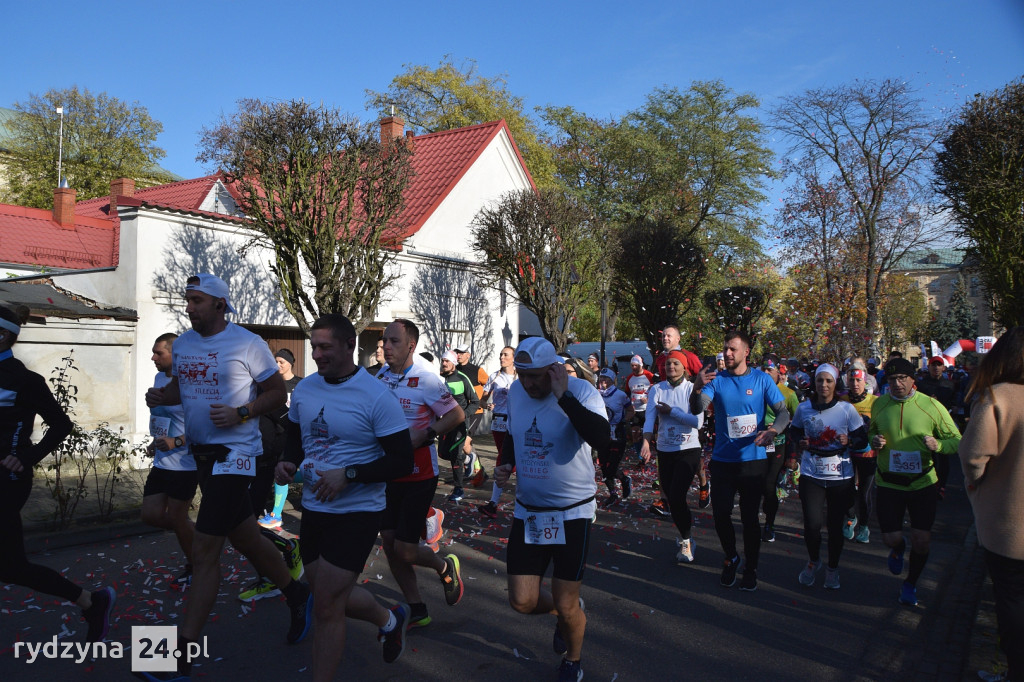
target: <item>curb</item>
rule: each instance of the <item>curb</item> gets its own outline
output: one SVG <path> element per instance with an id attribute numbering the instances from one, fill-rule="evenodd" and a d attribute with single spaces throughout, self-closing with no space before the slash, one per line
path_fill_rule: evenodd
<path id="1" fill-rule="evenodd" d="M 79 525 L 90 520 L 87 516 L 68 528 L 60 530 L 49 530 L 42 524 L 27 528 L 24 543 L 26 552 L 31 554 L 84 545 L 111 541 L 126 537 L 163 532 L 163 529 L 152 527 L 139 520 L 139 509 L 116 512 L 106 521 L 92 525 Z"/>

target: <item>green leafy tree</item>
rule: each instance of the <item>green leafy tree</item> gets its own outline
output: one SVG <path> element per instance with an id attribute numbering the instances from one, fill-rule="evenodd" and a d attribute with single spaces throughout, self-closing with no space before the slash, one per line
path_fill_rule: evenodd
<path id="1" fill-rule="evenodd" d="M 919 343 L 926 341 L 929 309 L 925 293 L 912 278 L 901 273 L 890 273 L 885 280 L 879 302 L 878 331 L 879 347 L 883 349 L 899 349 L 908 343 Z M 862 354 L 871 349 L 862 345 L 854 350 Z"/>
<path id="2" fill-rule="evenodd" d="M 592 300 L 593 285 L 586 276 L 596 268 L 599 255 L 590 216 L 575 200 L 558 190 L 542 189 L 538 191 L 524 190 L 507 193 L 495 206 L 482 209 L 476 216 L 472 229 L 472 246 L 485 262 L 486 284 L 499 289 L 507 283 L 518 301 L 538 317 L 543 335 L 560 351 L 566 347 L 572 335 L 572 326 L 579 310 L 587 300 Z"/>
<path id="3" fill-rule="evenodd" d="M 1024 213 L 1021 208 L 1024 204 L 1024 79 L 1017 79 L 996 92 L 978 95 L 962 109 L 942 142 L 943 149 L 938 153 L 935 165 L 935 184 L 954 220 L 958 234 L 967 241 L 967 260 L 973 264 L 988 299 L 994 321 L 1008 329 L 1024 323 Z"/>
<path id="4" fill-rule="evenodd" d="M 365 124 L 331 109 L 300 101 L 274 102 L 246 99 L 238 102 L 238 111 L 202 133 L 200 160 L 222 169 L 241 195 L 240 207 L 249 219 L 248 225 L 258 234 L 253 243 L 273 251 L 270 269 L 279 284 L 283 303 L 307 335 L 312 321 L 324 313 L 339 312 L 348 316 L 359 333 L 372 321 L 398 273 L 394 265 L 404 229 L 400 221 L 406 187 L 412 175 L 409 148 L 400 140 L 380 141 L 376 126 Z"/>
<path id="5" fill-rule="evenodd" d="M 59 183 L 57 176 L 61 118 L 56 109 L 63 106 L 63 140 L 62 173 L 77 192 L 77 200 L 109 195 L 111 180 L 121 177 L 133 178 L 142 186 L 168 181 L 168 175 L 155 165 L 166 154 L 155 143 L 164 126 L 149 115 L 148 110 L 136 102 L 129 104 L 105 93 L 96 94 L 74 86 L 63 90 L 51 89 L 41 95 L 32 93 L 26 101 L 14 103 L 13 107 L 17 114 L 8 123 L 7 153 L 13 158 L 3 169 L 6 186 L 2 193 L 4 202 L 40 208 L 52 207 L 54 189 Z"/>
<path id="6" fill-rule="evenodd" d="M 705 306 L 716 315 L 720 325 L 727 330 L 735 329 L 744 332 L 755 343 L 760 333 L 759 323 L 769 308 L 771 300 L 771 293 L 763 287 L 741 285 L 705 292 L 704 298 Z"/>
<path id="7" fill-rule="evenodd" d="M 486 77 L 479 74 L 475 60 L 466 60 L 461 65 L 456 63 L 451 55 L 445 55 L 436 68 L 425 65 L 404 65 L 405 71 L 393 78 L 387 90 L 382 92 L 367 90 L 367 109 L 390 114 L 391 106 L 414 128 L 430 133 L 458 128 L 501 119 L 505 120 L 535 182 L 540 187 L 550 187 L 555 183 L 550 149 L 541 142 L 537 123 L 524 112 L 524 99 L 510 92 L 505 76 Z"/>

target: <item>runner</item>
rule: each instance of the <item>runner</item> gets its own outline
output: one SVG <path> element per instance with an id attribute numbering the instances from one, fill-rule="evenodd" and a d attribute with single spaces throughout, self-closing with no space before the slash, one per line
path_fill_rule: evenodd
<path id="1" fill-rule="evenodd" d="M 586 621 L 580 589 L 589 549 L 590 528 L 596 509 L 596 490 L 591 449 L 602 450 L 608 448 L 609 430 L 604 404 L 595 388 L 579 378 L 570 378 L 550 342 L 538 336 L 521 341 L 514 358 L 520 379 L 509 390 L 509 431 L 503 446 L 504 463 L 494 471 L 496 479 L 503 485 L 518 464 L 517 498 L 507 554 L 509 601 L 515 611 L 530 615 L 551 614 L 557 617 L 552 649 L 564 657 L 559 670 L 559 682 L 576 682 L 582 678 L 581 655 Z M 542 587 L 542 579 L 549 564 L 554 563 L 550 592 Z"/>
<path id="2" fill-rule="evenodd" d="M 442 458 L 448 461 L 451 465 L 453 477 L 453 490 L 448 498 L 448 502 L 459 503 L 464 497 L 464 460 L 468 453 L 465 449 L 469 435 L 469 416 L 476 412 L 479 402 L 473 383 L 466 375 L 456 369 L 457 357 L 453 351 L 446 351 L 441 358 L 441 376 L 447 388 L 466 416 L 465 422 L 440 436 L 437 446 Z"/>
<path id="3" fill-rule="evenodd" d="M 668 496 L 673 520 L 680 533 L 681 540 L 676 558 L 678 563 L 690 563 L 694 560 L 695 543 L 691 540 L 692 516 L 686 502 L 686 496 L 700 464 L 702 452 L 698 432 L 703 423 L 703 414 L 689 414 L 689 401 L 694 386 L 688 379 L 685 356 L 679 351 L 670 351 L 664 365 L 666 379 L 651 387 L 647 396 L 652 407 L 646 415 L 641 456 L 646 464 L 651 458 L 657 420 L 657 445 L 656 452 L 663 490 Z"/>
<path id="4" fill-rule="evenodd" d="M 8 308 L 0 306 L 0 541 L 5 549 L 0 554 L 0 580 L 64 599 L 82 608 L 81 618 L 87 623 L 86 642 L 102 642 L 108 634 L 110 617 L 116 598 L 115 590 L 110 586 L 92 591 L 80 587 L 49 567 L 29 562 L 25 550 L 21 511 L 32 491 L 33 467 L 55 450 L 73 429 L 73 423 L 60 407 L 42 376 L 29 370 L 13 356 L 12 347 L 18 339 L 27 314 L 19 315 Z M 48 427 L 40 441 L 33 446 L 31 436 L 36 415 L 40 416 Z"/>
<path id="5" fill-rule="evenodd" d="M 736 539 L 731 517 L 737 492 L 739 496 L 746 562 L 740 587 L 744 591 L 757 590 L 757 568 L 760 549 L 761 531 L 758 515 L 768 464 L 765 448 L 788 425 L 790 417 L 781 393 L 769 376 L 747 366 L 751 340 L 740 330 L 726 333 L 723 351 L 726 371 L 719 373 L 709 366 L 695 376 L 695 389 L 690 402 L 691 414 L 702 414 L 708 405 L 714 404 L 716 419 L 715 443 L 709 471 L 715 482 L 716 491 L 712 504 L 715 527 L 725 554 L 721 583 L 725 588 L 734 585 L 741 561 L 736 549 Z M 766 407 L 770 407 L 776 414 L 773 424 L 765 425 Z"/>
<path id="6" fill-rule="evenodd" d="M 185 436 L 184 413 L 180 405 L 155 407 L 151 409 L 149 429 L 153 440 L 146 448 L 147 454 L 155 458 L 144 487 L 141 514 L 142 521 L 148 525 L 174 531 L 186 562 L 184 570 L 171 584 L 176 588 L 186 588 L 191 582 L 193 571 L 192 556 L 194 532 L 194 522 L 187 516 L 198 485 L 195 461 L 189 453 Z M 152 349 L 152 359 L 158 371 L 153 384 L 159 389 L 172 379 L 172 349 L 176 334 L 166 333 L 157 338 Z"/>
<path id="7" fill-rule="evenodd" d="M 404 649 L 409 607 L 403 603 L 386 610 L 370 592 L 356 583 L 377 538 L 386 501 L 385 482 L 406 475 L 412 470 L 413 456 L 408 427 L 400 405 L 391 392 L 353 362 L 357 336 L 350 320 L 339 314 L 325 314 L 312 324 L 310 342 L 318 373 L 303 380 L 293 391 L 288 417 L 285 460 L 276 465 L 276 481 L 287 485 L 300 467 L 303 471 L 303 510 L 300 529 L 303 562 L 308 573 L 314 601 L 313 680 L 320 681 L 334 680 L 344 652 L 347 616 L 378 625 L 385 663 L 397 661 Z"/>
<path id="8" fill-rule="evenodd" d="M 918 391 L 933 398 L 943 405 L 952 415 L 957 403 L 957 386 L 951 379 L 947 378 L 945 360 L 939 356 L 934 356 L 928 360 L 927 374 L 916 382 L 916 387 Z M 937 485 L 937 493 L 940 500 L 944 498 L 950 467 L 950 456 L 943 455 L 935 457 L 934 462 L 938 478 Z"/>
<path id="9" fill-rule="evenodd" d="M 640 355 L 634 355 L 631 359 L 631 373 L 626 377 L 625 388 L 631 399 L 634 411 L 634 416 L 629 434 L 630 442 L 634 444 L 635 455 L 640 456 L 644 441 L 643 434 L 646 421 L 647 395 L 650 389 L 654 385 L 655 381 L 653 373 L 645 369 L 643 359 Z"/>
<path id="10" fill-rule="evenodd" d="M 414 566 L 422 566 L 434 570 L 441 580 L 447 605 L 454 606 L 462 597 L 464 589 L 458 557 L 454 554 L 438 556 L 425 544 L 419 543 L 438 482 L 437 456 L 434 444 L 438 435 L 446 433 L 464 423 L 465 415 L 439 376 L 413 360 L 420 333 L 415 324 L 404 319 L 396 319 L 384 331 L 384 351 L 387 365 L 377 376 L 397 397 L 407 421 L 413 446 L 415 460 L 412 474 L 387 482 L 387 502 L 380 533 L 392 573 L 410 607 L 409 627 L 427 626 L 432 621 L 420 594 Z"/>
<path id="11" fill-rule="evenodd" d="M 762 506 L 765 516 L 765 522 L 762 532 L 762 542 L 775 542 L 775 521 L 780 504 L 779 491 L 779 480 L 786 455 L 792 456 L 792 439 L 787 438 L 787 431 L 783 430 L 772 443 L 766 446 L 766 455 L 769 461 L 769 466 L 765 481 L 764 499 Z M 784 397 L 787 410 L 793 415 L 800 404 L 795 394 L 783 381 L 779 373 L 780 362 L 777 356 L 770 354 L 762 360 L 762 371 L 769 375 Z M 769 406 L 766 410 L 766 421 L 774 421 L 774 414 Z"/>
<path id="12" fill-rule="evenodd" d="M 600 371 L 598 379 L 598 389 L 604 401 L 610 425 L 610 440 L 608 450 L 597 450 L 597 459 L 602 472 L 602 476 L 609 490 L 609 496 L 602 505 L 608 509 L 620 500 L 615 484 L 617 478 L 622 485 L 622 500 L 630 497 L 632 480 L 627 474 L 618 471 L 624 453 L 626 441 L 625 426 L 632 420 L 633 410 L 630 398 L 627 394 L 616 387 L 616 375 L 611 369 L 606 368 Z"/>
<path id="13" fill-rule="evenodd" d="M 839 373 L 833 365 L 824 362 L 817 369 L 815 375 L 816 400 L 799 404 L 790 427 L 790 434 L 797 447 L 796 455 L 801 455 L 799 489 L 804 521 L 804 538 L 810 560 L 798 577 L 800 584 L 811 587 L 822 565 L 820 557 L 821 527 L 826 524 L 828 532 L 828 561 L 824 584 L 825 589 L 840 589 L 838 565 L 844 541 L 843 529 L 847 511 L 854 500 L 854 471 L 849 454 L 850 449 L 861 449 L 867 442 L 867 432 L 862 418 L 850 403 L 839 401 L 835 394 Z M 795 455 L 787 462 L 792 469 L 796 464 Z"/>
<path id="14" fill-rule="evenodd" d="M 275 361 L 284 380 L 287 394 L 286 405 L 279 414 L 261 416 L 261 432 L 269 428 L 275 430 L 283 430 L 282 422 L 287 414 L 291 393 L 303 377 L 296 375 L 293 370 L 295 359 L 294 354 L 286 348 L 282 348 L 275 352 Z M 266 529 L 280 529 L 282 525 L 282 515 L 288 492 L 288 486 L 274 484 L 274 496 L 273 509 L 259 518 L 258 522 L 260 526 Z M 272 472 L 277 463 L 276 459 L 268 464 Z M 260 488 L 254 492 L 254 498 L 259 501 Z M 254 510 L 262 509 L 262 502 L 254 505 Z"/>
<path id="15" fill-rule="evenodd" d="M 904 515 L 909 512 L 911 527 L 911 547 L 908 577 L 902 585 L 899 597 L 900 604 L 917 605 L 916 584 L 926 564 L 930 545 L 930 531 L 934 522 L 938 500 L 934 456 L 956 453 L 961 436 L 947 410 L 938 401 L 915 390 L 913 363 L 899 356 L 886 363 L 884 370 L 889 391 L 877 399 L 872 407 L 869 431 L 872 446 L 877 453 L 877 515 L 884 542 L 891 550 L 888 560 L 889 571 L 895 575 L 902 575 L 906 543 L 903 533 Z"/>
<path id="16" fill-rule="evenodd" d="M 500 369 L 489 377 L 482 400 L 486 408 L 492 412 L 491 429 L 497 452 L 495 467 L 502 465 L 502 444 L 507 432 L 507 402 L 508 390 L 517 379 L 517 372 L 514 365 L 514 357 L 515 349 L 507 345 L 501 351 L 499 357 Z M 481 513 L 491 518 L 497 517 L 502 488 L 495 480 L 492 490 L 491 499 L 485 504 L 478 507 Z"/>
<path id="17" fill-rule="evenodd" d="M 193 327 L 174 341 L 172 378 L 165 387 L 148 389 L 145 402 L 151 407 L 181 404 L 184 410 L 186 438 L 196 463 L 202 496 L 195 525 L 193 552 L 194 574 L 178 639 L 180 655 L 177 672 L 139 673 L 140 678 L 151 680 L 188 679 L 192 665 L 184 654 L 189 644 L 197 642 L 214 605 L 220 581 L 220 558 L 226 537 L 249 560 L 260 574 L 269 577 L 285 595 L 291 615 L 286 641 L 295 645 L 304 639 L 312 622 L 312 600 L 308 586 L 292 578 L 280 552 L 261 534 L 249 495 L 249 487 L 262 446 L 257 417 L 280 407 L 286 400 L 284 381 L 266 343 L 256 335 L 225 319 L 226 313 L 234 313 L 227 284 L 213 275 L 204 273 L 188 278 L 186 285 L 186 312 Z"/>
<path id="18" fill-rule="evenodd" d="M 868 441 L 860 448 L 850 447 L 850 453 L 855 475 L 855 502 L 847 516 L 843 532 L 846 539 L 851 539 L 859 543 L 868 543 L 870 538 L 869 520 L 872 509 L 869 505 L 870 501 L 870 491 L 874 485 L 877 464 L 875 454 Z M 847 383 L 848 391 L 844 399 L 851 403 L 863 419 L 866 426 L 870 426 L 871 409 L 878 396 L 868 391 L 869 385 L 866 381 L 870 376 L 865 369 L 858 369 L 856 359 L 847 373 Z"/>

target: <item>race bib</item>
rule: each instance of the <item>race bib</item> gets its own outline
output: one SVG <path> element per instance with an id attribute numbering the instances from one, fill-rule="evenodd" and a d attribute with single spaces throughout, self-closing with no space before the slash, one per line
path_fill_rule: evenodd
<path id="1" fill-rule="evenodd" d="M 894 473 L 907 474 L 919 474 L 923 471 L 920 451 L 904 451 L 890 450 L 890 458 L 889 471 Z"/>
<path id="2" fill-rule="evenodd" d="M 255 476 L 255 458 L 240 455 L 236 452 L 232 451 L 223 462 L 216 462 L 213 467 L 212 475 L 230 475 Z"/>
<path id="3" fill-rule="evenodd" d="M 507 422 L 507 415 L 501 414 L 493 414 L 491 424 L 491 429 L 493 432 L 506 433 L 508 429 Z"/>
<path id="4" fill-rule="evenodd" d="M 564 545 L 564 521 L 565 513 L 561 510 L 551 512 L 530 512 L 525 521 L 525 544 L 542 545 Z"/>
<path id="5" fill-rule="evenodd" d="M 766 452 L 770 454 L 775 453 L 776 450 L 774 442 L 771 443 L 765 446 Z"/>
<path id="6" fill-rule="evenodd" d="M 732 416 L 727 417 L 728 433 L 729 437 L 733 439 L 738 439 L 747 437 L 752 435 L 757 431 L 758 421 L 756 415 L 752 414 Z"/>
<path id="7" fill-rule="evenodd" d="M 842 473 L 842 456 L 835 455 L 828 457 L 813 457 L 813 461 L 815 469 L 815 477 L 822 478 L 830 478 L 841 477 Z"/>
<path id="8" fill-rule="evenodd" d="M 150 431 L 150 435 L 155 438 L 168 436 L 171 419 L 167 417 L 163 417 L 151 416 L 149 425 Z"/>

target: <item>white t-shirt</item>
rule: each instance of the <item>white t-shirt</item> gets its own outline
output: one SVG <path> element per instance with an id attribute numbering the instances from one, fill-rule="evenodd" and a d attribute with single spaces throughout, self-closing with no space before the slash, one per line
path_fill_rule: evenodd
<path id="1" fill-rule="evenodd" d="M 173 375 L 177 377 L 185 419 L 186 440 L 194 444 L 220 444 L 231 448 L 232 456 L 255 457 L 263 452 L 258 419 L 254 418 L 232 427 L 216 428 L 209 418 L 210 406 L 216 404 L 238 407 L 249 403 L 256 398 L 256 384 L 271 378 L 279 369 L 265 341 L 255 334 L 233 323 L 229 323 L 223 331 L 208 337 L 201 336 L 193 330 L 186 331 L 173 343 Z"/>
<path id="2" fill-rule="evenodd" d="M 493 414 L 507 414 L 507 405 L 508 391 L 512 384 L 517 380 L 515 374 L 509 374 L 501 370 L 499 370 L 489 376 L 488 381 L 484 387 L 484 392 L 490 394 L 490 399 L 493 404 Z"/>
<path id="3" fill-rule="evenodd" d="M 607 396 L 601 395 L 605 404 L 607 417 L 609 419 L 610 431 L 612 439 L 616 439 L 616 430 L 619 424 L 623 421 L 625 410 L 631 403 L 629 395 L 615 387 Z"/>
<path id="4" fill-rule="evenodd" d="M 852 404 L 840 400 L 833 406 L 821 411 L 814 408 L 809 400 L 799 404 L 792 421 L 793 426 L 804 430 L 804 438 L 810 443 L 801 456 L 801 474 L 820 480 L 843 480 L 852 478 L 854 474 L 848 448 L 840 444 L 839 437 L 842 433 L 847 435 L 864 425 L 863 419 Z"/>
<path id="5" fill-rule="evenodd" d="M 303 477 L 303 507 L 309 510 L 333 513 L 345 513 L 383 510 L 385 506 L 385 482 L 348 484 L 332 501 L 319 501 L 309 487 L 319 479 L 317 472 L 371 462 L 385 456 L 377 439 L 400 432 L 408 428 L 402 409 L 392 392 L 361 368 L 353 377 L 340 384 L 328 384 L 319 373 L 306 377 L 292 391 L 288 418 L 300 426 L 305 457 L 301 466 Z"/>
<path id="6" fill-rule="evenodd" d="M 168 437 L 172 438 L 184 435 L 184 410 L 180 405 L 158 406 L 150 409 L 149 433 L 155 438 L 160 437 Z M 174 471 L 196 471 L 196 465 L 193 457 L 189 453 L 187 445 L 167 451 L 154 450 L 154 467 Z M 170 382 L 171 378 L 162 372 L 158 372 L 154 380 L 154 387 L 161 388 L 165 386 Z"/>
<path id="7" fill-rule="evenodd" d="M 377 377 L 386 386 L 392 390 L 402 409 L 410 430 L 426 430 L 438 419 L 458 406 L 447 386 L 440 376 L 427 367 L 415 362 L 404 372 L 392 373 L 387 365 L 378 372 Z M 415 462 L 412 475 L 396 480 L 403 481 L 427 480 L 439 474 L 435 445 L 431 444 L 429 448 L 425 447 L 417 448 L 414 454 Z"/>
<path id="8" fill-rule="evenodd" d="M 653 382 L 649 379 L 650 372 L 642 371 L 640 375 L 632 374 L 628 375 L 625 382 L 626 387 L 631 396 L 633 407 L 636 412 L 644 412 L 647 408 L 647 397 Z"/>
<path id="9" fill-rule="evenodd" d="M 509 390 L 508 402 L 509 436 L 514 443 L 517 479 L 515 518 L 524 519 L 529 513 L 519 501 L 536 508 L 562 508 L 594 496 L 597 490 L 591 448 L 575 430 L 552 393 L 540 401 L 530 397 L 519 382 L 515 382 Z M 587 410 L 605 418 L 606 410 L 600 394 L 589 382 L 570 376 L 568 388 Z M 592 501 L 565 511 L 565 520 L 591 518 L 596 510 L 596 501 Z"/>
<path id="10" fill-rule="evenodd" d="M 651 387 L 647 395 L 649 408 L 645 415 L 644 433 L 653 433 L 656 419 L 658 424 L 657 437 L 657 450 L 665 452 L 675 452 L 700 447 L 698 432 L 703 425 L 704 414 L 692 415 L 689 411 L 689 402 L 694 386 L 692 382 L 684 379 L 678 386 L 672 387 L 668 381 L 662 381 Z M 668 415 L 659 414 L 656 408 L 659 403 L 663 403 L 673 408 Z"/>

